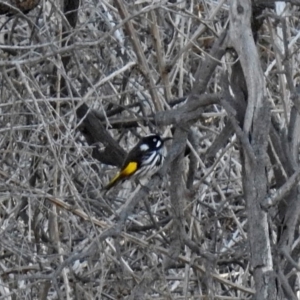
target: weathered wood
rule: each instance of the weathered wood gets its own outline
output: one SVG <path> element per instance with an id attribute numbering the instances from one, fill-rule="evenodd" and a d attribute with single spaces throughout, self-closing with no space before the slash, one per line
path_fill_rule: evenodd
<path id="1" fill-rule="evenodd" d="M 244 195 L 247 206 L 248 224 L 249 231 L 248 235 L 251 257 L 251 262 L 253 270 L 256 289 L 255 299 L 260 300 L 272 300 L 277 299 L 277 292 L 275 279 L 274 264 L 272 255 L 267 212 L 262 209 L 261 204 L 267 195 L 267 179 L 266 175 L 267 155 L 267 146 L 270 124 L 270 109 L 266 97 L 266 89 L 262 70 L 257 50 L 252 33 L 251 26 L 251 1 L 247 0 L 232 0 L 230 8 L 230 38 L 233 46 L 237 53 L 240 60 L 246 83 L 248 95 L 246 112 L 244 120 L 243 128 L 250 141 L 253 154 L 251 160 L 248 154 L 249 152 L 242 148 L 243 182 Z"/>

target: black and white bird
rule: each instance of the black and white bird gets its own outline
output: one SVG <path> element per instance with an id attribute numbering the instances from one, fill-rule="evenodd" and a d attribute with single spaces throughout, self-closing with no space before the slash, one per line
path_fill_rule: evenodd
<path id="1" fill-rule="evenodd" d="M 163 164 L 165 154 L 164 151 L 164 142 L 172 138 L 169 137 L 163 138 L 156 134 L 152 134 L 142 138 L 138 143 L 138 144 L 131 149 L 126 158 L 121 169 L 110 181 L 104 189 L 108 190 L 114 186 L 119 182 L 128 179 L 141 179 L 145 178 L 150 177 L 156 173 L 160 169 Z"/>

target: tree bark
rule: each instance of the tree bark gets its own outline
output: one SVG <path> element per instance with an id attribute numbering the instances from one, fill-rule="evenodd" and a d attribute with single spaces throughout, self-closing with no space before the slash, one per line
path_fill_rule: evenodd
<path id="1" fill-rule="evenodd" d="M 248 99 L 243 128 L 246 136 L 250 143 L 251 155 L 243 147 L 241 151 L 243 170 L 243 185 L 245 200 L 247 204 L 248 224 L 248 238 L 250 246 L 251 261 L 254 277 L 256 289 L 255 299 L 268 299 L 272 300 L 277 299 L 277 295 L 275 281 L 269 234 L 269 228 L 267 218 L 267 212 L 261 209 L 261 202 L 266 198 L 267 194 L 266 160 L 267 156 L 267 145 L 270 123 L 270 109 L 266 97 L 266 92 L 264 82 L 263 74 L 258 55 L 251 28 L 251 1 L 247 0 L 235 0 L 231 2 L 230 15 L 230 39 L 239 57 L 246 82 L 248 93 Z"/>
<path id="2" fill-rule="evenodd" d="M 27 0 L 23 1 L 19 0 L 12 0 L 8 1 L 5 1 L 8 3 L 1 3 L 0 6 L 0 15 L 7 14 L 7 13 L 11 14 L 15 14 L 18 13 L 18 9 L 19 10 L 24 13 L 28 13 L 29 11 L 33 9 L 39 4 L 40 0 Z"/>

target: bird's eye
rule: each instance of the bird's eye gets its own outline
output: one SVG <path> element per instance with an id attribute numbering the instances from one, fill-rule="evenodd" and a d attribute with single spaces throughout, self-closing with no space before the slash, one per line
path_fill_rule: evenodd
<path id="1" fill-rule="evenodd" d="M 157 143 L 155 142 L 157 142 L 157 138 L 153 138 L 153 142 Z"/>

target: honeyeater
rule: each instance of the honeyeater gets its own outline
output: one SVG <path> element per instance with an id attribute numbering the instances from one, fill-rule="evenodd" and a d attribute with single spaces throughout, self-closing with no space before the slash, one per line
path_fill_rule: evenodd
<path id="1" fill-rule="evenodd" d="M 104 189 L 108 190 L 114 186 L 119 182 L 128 179 L 140 179 L 152 176 L 153 174 L 157 172 L 162 165 L 164 160 L 164 142 L 172 138 L 163 138 L 156 134 L 152 134 L 142 138 L 130 151 L 124 161 L 123 165 L 120 170 L 110 181 Z"/>

